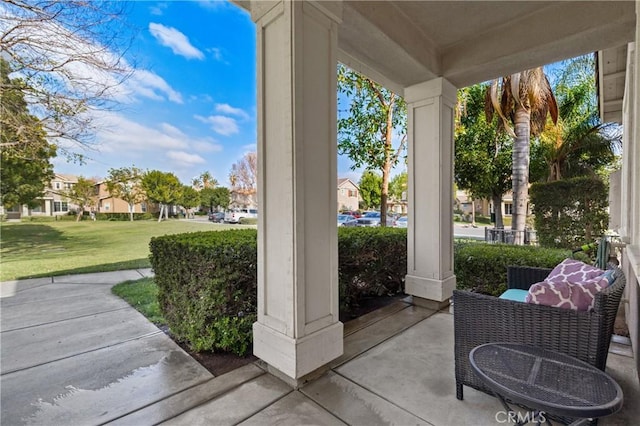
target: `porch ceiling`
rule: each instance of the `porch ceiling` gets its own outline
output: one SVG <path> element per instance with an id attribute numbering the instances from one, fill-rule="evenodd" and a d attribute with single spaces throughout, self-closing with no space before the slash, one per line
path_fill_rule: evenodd
<path id="1" fill-rule="evenodd" d="M 444 77 L 459 88 L 510 73 L 579 55 L 625 44 L 633 39 L 635 28 L 635 3 L 630 1 L 548 1 L 481 1 L 344 1 L 342 21 L 339 27 L 339 60 L 371 77 L 393 90 L 400 92 L 405 87 L 437 77 Z M 235 0 L 237 4 L 250 11 L 251 1 Z M 262 3 L 255 6 L 262 8 L 266 5 Z"/>
<path id="2" fill-rule="evenodd" d="M 625 88 L 625 83 L 627 64 L 627 45 L 624 45 L 603 50 L 598 52 L 598 88 L 600 115 L 603 122 L 615 122 L 622 123 L 623 100 Z"/>

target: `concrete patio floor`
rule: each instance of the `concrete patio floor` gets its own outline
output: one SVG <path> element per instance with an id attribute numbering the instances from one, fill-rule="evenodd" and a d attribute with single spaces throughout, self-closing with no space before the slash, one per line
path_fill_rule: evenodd
<path id="1" fill-rule="evenodd" d="M 111 285 L 149 275 L 151 271 L 141 270 L 36 279 L 1 284 L 0 385 L 1 425 L 148 425 L 157 424 L 182 425 L 277 425 L 328 424 L 375 425 L 379 424 L 484 425 L 499 424 L 495 415 L 502 410 L 499 400 L 466 387 L 464 402 L 455 398 L 453 347 L 453 316 L 446 311 L 436 312 L 399 302 L 345 324 L 345 354 L 333 363 L 329 373 L 295 391 L 266 372 L 259 361 L 215 378 L 139 313 L 110 292 Z M 640 416 L 640 384 L 627 348 L 613 344 L 606 369 L 621 385 L 625 394 L 625 404 L 621 412 L 599 421 L 599 425 L 636 425 Z"/>

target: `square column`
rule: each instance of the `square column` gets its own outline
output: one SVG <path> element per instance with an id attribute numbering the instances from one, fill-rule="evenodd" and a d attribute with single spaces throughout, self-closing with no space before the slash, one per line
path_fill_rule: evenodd
<path id="1" fill-rule="evenodd" d="M 451 296 L 456 283 L 453 271 L 453 219 L 454 111 L 457 93 L 456 88 L 443 78 L 438 78 L 405 88 L 404 94 L 408 113 L 408 240 L 408 272 L 405 283 L 405 291 L 413 296 L 431 301 L 425 305 L 437 308 L 447 303 Z M 426 302 L 417 298 L 416 303 Z"/>
<path id="2" fill-rule="evenodd" d="M 269 364 L 272 371 L 295 384 L 304 376 L 324 366 L 343 353 L 343 324 L 339 322 L 337 232 L 336 215 L 337 189 L 337 25 L 341 12 L 341 3 L 318 4 L 313 2 L 252 2 L 252 15 L 257 24 L 258 68 L 258 192 L 260 209 L 258 231 L 258 321 L 253 325 L 254 354 Z"/>

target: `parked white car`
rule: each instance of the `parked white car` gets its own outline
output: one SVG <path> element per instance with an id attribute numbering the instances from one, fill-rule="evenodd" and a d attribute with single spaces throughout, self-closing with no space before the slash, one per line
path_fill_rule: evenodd
<path id="1" fill-rule="evenodd" d="M 258 213 L 257 209 L 230 209 L 225 212 L 224 222 L 231 223 L 237 223 L 243 218 L 258 218 Z"/>

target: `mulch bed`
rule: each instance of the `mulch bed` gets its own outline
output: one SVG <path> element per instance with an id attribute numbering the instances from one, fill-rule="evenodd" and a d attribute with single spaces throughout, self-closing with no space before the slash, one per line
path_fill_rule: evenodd
<path id="1" fill-rule="evenodd" d="M 241 357 L 232 353 L 204 351 L 200 352 L 194 352 L 183 342 L 175 341 L 179 346 L 212 374 L 215 376 L 219 376 L 250 363 L 257 361 L 259 359 L 253 355 Z M 399 299 L 406 297 L 403 293 L 402 295 L 374 297 L 365 297 L 358 306 L 353 308 L 348 312 L 341 311 L 339 317 L 340 321 L 345 322 L 388 305 Z M 161 329 L 171 338 L 173 338 L 167 327 Z"/>

